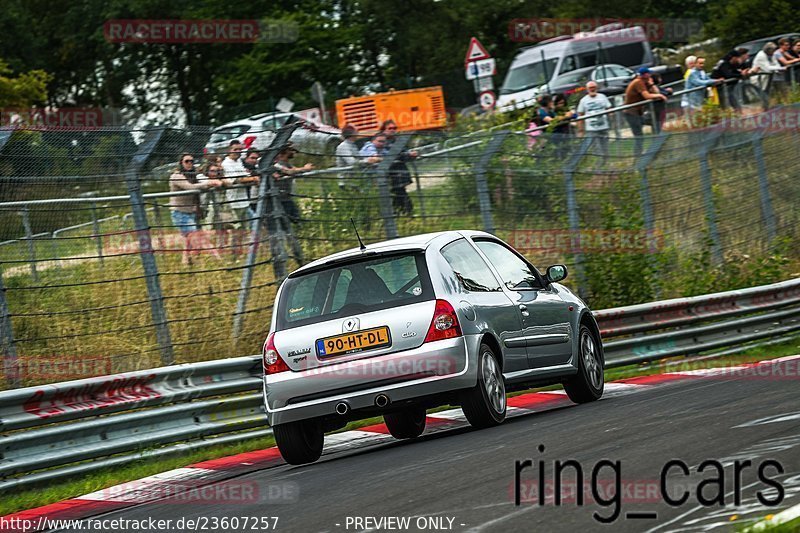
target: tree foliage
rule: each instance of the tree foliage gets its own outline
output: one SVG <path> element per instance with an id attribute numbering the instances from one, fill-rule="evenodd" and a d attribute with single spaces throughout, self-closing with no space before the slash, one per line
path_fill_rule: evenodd
<path id="1" fill-rule="evenodd" d="M 753 23 L 792 10 L 786 0 L 645 0 L 567 0 L 557 3 L 540 0 L 498 0 L 488 3 L 454 0 L 254 0 L 239 3 L 222 0 L 80 0 L 54 3 L 49 0 L 5 0 L 0 29 L 5 37 L 0 44 L 0 53 L 15 71 L 40 69 L 53 75 L 48 82 L 49 103 L 53 105 L 109 106 L 126 110 L 130 114 L 157 112 L 171 121 L 180 119 L 164 112 L 178 110 L 190 125 L 228 119 L 234 109 L 267 111 L 278 98 L 289 97 L 300 106 L 311 105 L 309 89 L 314 80 L 322 83 L 331 99 L 369 91 L 444 84 L 449 106 L 469 105 L 474 98 L 471 84 L 464 79 L 463 59 L 470 36 L 478 37 L 497 60 L 501 75 L 521 45 L 508 37 L 508 23 L 515 18 L 566 17 L 658 17 L 706 18 L 710 9 L 718 16 L 715 28 L 744 39 L 755 33 L 772 32 L 771 25 Z M 115 19 L 244 19 L 292 21 L 299 29 L 298 39 L 291 43 L 274 42 L 201 44 L 147 44 L 107 42 L 103 33 L 104 22 Z"/>

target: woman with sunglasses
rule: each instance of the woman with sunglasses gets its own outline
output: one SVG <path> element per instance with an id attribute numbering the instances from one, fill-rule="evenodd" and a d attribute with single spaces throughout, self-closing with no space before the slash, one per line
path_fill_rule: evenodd
<path id="1" fill-rule="evenodd" d="M 171 196 L 169 204 L 173 226 L 179 229 L 185 242 L 182 257 L 183 264 L 191 264 L 190 253 L 198 254 L 198 250 L 193 250 L 193 243 L 199 229 L 198 222 L 201 206 L 199 194 L 186 194 L 177 196 Z M 222 181 L 218 179 L 209 179 L 205 181 L 200 181 L 194 166 L 194 158 L 192 154 L 184 153 L 179 160 L 178 168 L 169 178 L 170 192 L 193 191 L 200 191 L 222 186 Z"/>

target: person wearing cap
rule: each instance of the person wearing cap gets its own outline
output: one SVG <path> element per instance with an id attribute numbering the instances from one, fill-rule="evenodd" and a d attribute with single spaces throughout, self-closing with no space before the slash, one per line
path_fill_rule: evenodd
<path id="1" fill-rule="evenodd" d="M 739 80 L 745 78 L 745 72 L 742 68 L 742 53 L 735 49 L 728 52 L 715 66 L 711 73 L 710 77 L 719 80 L 730 80 L 723 85 L 722 90 L 723 97 L 719 99 L 723 107 L 729 106 L 738 110 L 740 107 L 736 99 L 732 97 L 734 89 Z"/>
<path id="2" fill-rule="evenodd" d="M 624 105 L 635 104 L 649 100 L 663 102 L 667 100 L 666 96 L 657 92 L 651 92 L 650 87 L 651 70 L 646 67 L 641 67 L 638 71 L 637 75 L 628 85 L 625 92 Z M 646 106 L 641 105 L 623 110 L 623 114 L 635 138 L 634 153 L 637 158 L 641 155 L 644 118 L 642 117 Z M 654 124 L 656 118 L 653 116 Z"/>

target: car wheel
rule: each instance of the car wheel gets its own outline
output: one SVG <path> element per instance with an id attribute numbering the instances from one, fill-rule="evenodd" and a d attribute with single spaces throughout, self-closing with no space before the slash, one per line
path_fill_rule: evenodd
<path id="1" fill-rule="evenodd" d="M 597 400 L 602 396 L 604 387 L 604 360 L 602 350 L 595 336 L 587 326 L 583 325 L 580 329 L 577 358 L 578 366 L 578 373 L 564 384 L 564 388 L 571 400 L 576 403 L 585 403 Z"/>
<path id="2" fill-rule="evenodd" d="M 283 458 L 290 464 L 297 465 L 311 463 L 317 460 L 321 456 L 324 438 L 324 433 L 319 421 L 311 419 L 273 426 L 273 432 L 277 446 Z"/>
<path id="3" fill-rule="evenodd" d="M 402 411 L 392 413 L 388 413 L 383 416 L 386 425 L 391 435 L 398 439 L 406 439 L 415 438 L 422 434 L 426 426 L 426 411 L 422 408 L 409 408 Z"/>
<path id="4" fill-rule="evenodd" d="M 506 396 L 503 376 L 497 361 L 497 356 L 489 346 L 481 343 L 478 358 L 478 380 L 477 385 L 461 394 L 461 407 L 469 423 L 475 427 L 488 427 L 502 423 L 506 416 Z"/>

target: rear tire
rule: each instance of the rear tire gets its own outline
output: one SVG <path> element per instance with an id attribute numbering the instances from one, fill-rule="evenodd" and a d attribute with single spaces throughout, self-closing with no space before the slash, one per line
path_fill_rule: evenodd
<path id="1" fill-rule="evenodd" d="M 426 425 L 426 411 L 422 408 L 409 408 L 397 412 L 384 414 L 383 418 L 390 433 L 395 439 L 409 439 L 418 437 L 424 432 Z"/>
<path id="2" fill-rule="evenodd" d="M 461 408 L 470 424 L 474 427 L 479 428 L 491 427 L 502 423 L 506 417 L 507 405 L 504 381 L 497 357 L 492 348 L 485 344 L 481 344 L 478 357 L 478 381 L 475 387 L 461 393 Z"/>
<path id="3" fill-rule="evenodd" d="M 311 419 L 273 426 L 273 432 L 277 446 L 282 456 L 289 464 L 298 465 L 312 463 L 319 459 L 322 453 L 324 433 L 319 421 Z"/>
<path id="4" fill-rule="evenodd" d="M 570 400 L 576 403 L 585 403 L 597 400 L 602 396 L 604 388 L 604 359 L 601 345 L 598 345 L 598 340 L 587 326 L 582 325 L 580 329 L 577 358 L 578 370 L 577 374 L 564 384 L 564 388 Z"/>

